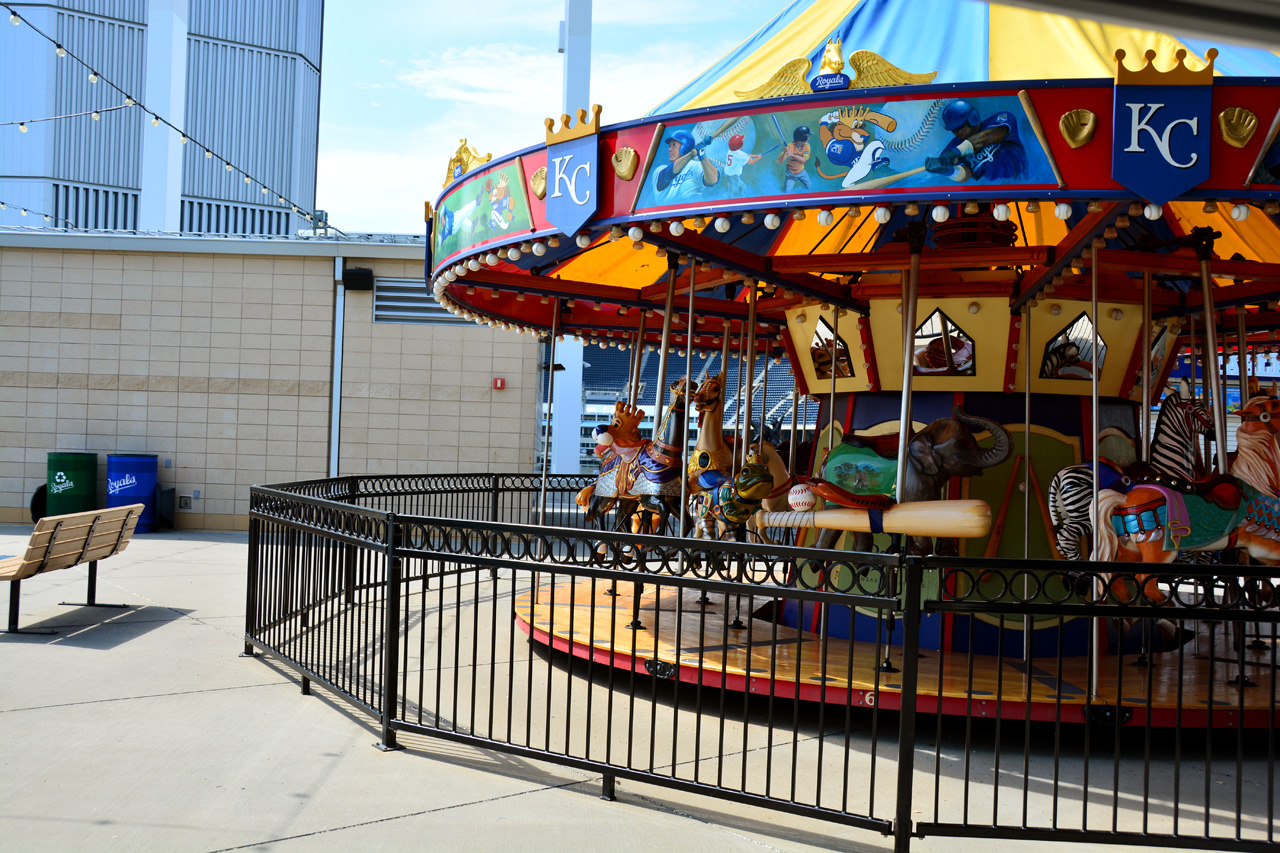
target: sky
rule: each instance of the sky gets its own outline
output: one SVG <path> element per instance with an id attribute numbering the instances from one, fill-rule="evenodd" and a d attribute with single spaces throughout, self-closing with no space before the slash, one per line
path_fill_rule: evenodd
<path id="1" fill-rule="evenodd" d="M 325 0 L 316 207 L 329 213 L 331 224 L 347 232 L 423 233 L 423 202 L 434 201 L 442 189 L 448 161 L 463 137 L 482 154 L 502 155 L 545 141 L 544 118 L 561 115 L 563 57 L 556 51 L 564 0 Z M 593 4 L 591 101 L 603 105 L 602 125 L 640 117 L 746 38 L 786 4 L 786 0 L 595 0 Z"/>

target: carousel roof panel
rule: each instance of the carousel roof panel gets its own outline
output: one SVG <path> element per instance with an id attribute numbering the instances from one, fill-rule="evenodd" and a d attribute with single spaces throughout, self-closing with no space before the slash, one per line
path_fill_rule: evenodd
<path id="1" fill-rule="evenodd" d="M 1280 245 L 1277 241 L 1276 225 L 1272 218 L 1264 215 L 1254 215 L 1244 220 L 1235 220 L 1230 216 L 1230 205 L 1220 205 L 1216 213 L 1206 213 L 1201 202 L 1171 202 L 1170 207 L 1179 224 L 1188 232 L 1195 226 L 1209 226 L 1223 235 L 1215 241 L 1214 251 L 1218 258 L 1229 259 L 1236 256 L 1271 264 L 1280 263 Z"/>
<path id="2" fill-rule="evenodd" d="M 902 69 L 917 73 L 938 72 L 935 83 L 1011 80 L 1110 77 L 1115 73 L 1114 51 L 1119 47 L 1136 59 L 1149 49 L 1158 50 L 1157 68 L 1167 70 L 1177 49 L 1187 49 L 1190 68 L 1199 68 L 1208 47 L 1218 48 L 1217 73 L 1232 76 L 1267 76 L 1280 74 L 1280 58 L 1275 51 L 1232 46 L 1135 27 L 1113 24 L 978 0 L 866 0 L 825 3 L 796 0 L 742 43 L 655 107 L 651 115 L 737 101 L 736 92 L 757 88 L 788 61 L 804 56 L 816 67 L 828 39 L 842 38 L 844 56 L 859 50 L 870 50 Z"/>

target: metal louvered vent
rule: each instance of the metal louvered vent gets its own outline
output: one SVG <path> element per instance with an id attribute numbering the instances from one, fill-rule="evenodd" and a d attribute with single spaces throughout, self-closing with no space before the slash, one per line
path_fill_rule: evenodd
<path id="1" fill-rule="evenodd" d="M 434 298 L 421 279 L 374 278 L 374 322 L 419 324 L 452 325 L 464 324 L 468 322 L 457 317 L 445 310 Z"/>

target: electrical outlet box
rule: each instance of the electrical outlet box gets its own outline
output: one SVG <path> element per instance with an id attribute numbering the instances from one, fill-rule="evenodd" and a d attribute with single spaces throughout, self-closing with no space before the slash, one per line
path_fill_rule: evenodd
<path id="1" fill-rule="evenodd" d="M 188 510 L 192 509 L 192 495 L 180 495 L 178 498 L 178 508 Z"/>

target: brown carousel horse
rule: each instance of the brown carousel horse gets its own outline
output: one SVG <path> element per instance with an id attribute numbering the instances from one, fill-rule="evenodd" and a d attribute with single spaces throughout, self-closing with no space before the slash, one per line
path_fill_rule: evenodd
<path id="1" fill-rule="evenodd" d="M 688 463 L 687 472 L 690 496 L 698 494 L 703 488 L 699 484 L 699 477 L 709 471 L 715 471 L 727 476 L 732 472 L 733 453 L 726 443 L 723 432 L 724 408 L 725 404 L 724 393 L 725 373 L 707 377 L 700 387 L 696 387 L 692 400 L 699 417 L 699 430 L 694 452 Z"/>
<path id="2" fill-rule="evenodd" d="M 615 405 L 614 416 L 609 424 L 598 426 L 595 431 L 597 442 L 596 455 L 601 458 L 601 467 L 595 484 L 582 490 L 574 500 L 587 509 L 586 521 L 598 521 L 616 505 L 619 514 L 614 529 L 620 529 L 637 510 L 644 510 L 657 516 L 656 530 L 662 532 L 673 514 L 681 521 L 681 533 L 685 528 L 685 513 L 680 504 L 681 486 L 680 477 L 683 466 L 681 439 L 684 435 L 687 406 L 685 380 L 681 379 L 671 385 L 672 400 L 655 432 L 656 439 L 642 439 L 638 430 L 644 411 L 620 401 Z"/>

